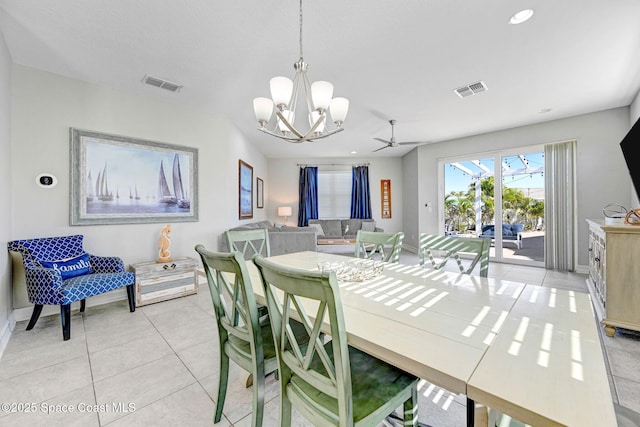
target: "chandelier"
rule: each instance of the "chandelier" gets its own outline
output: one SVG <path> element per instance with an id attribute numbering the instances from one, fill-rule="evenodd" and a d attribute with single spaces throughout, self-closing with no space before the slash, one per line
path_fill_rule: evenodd
<path id="1" fill-rule="evenodd" d="M 302 0 L 300 0 L 300 33 L 299 37 L 300 59 L 294 64 L 295 74 L 293 81 L 286 77 L 275 77 L 270 80 L 270 88 L 272 99 L 261 97 L 255 98 L 253 102 L 255 116 L 260 126 L 258 130 L 290 142 L 299 143 L 327 137 L 343 130 L 342 125 L 348 112 L 349 102 L 346 98 L 337 97 L 333 99 L 333 85 L 326 81 L 316 81 L 311 85 L 307 74 L 308 64 L 304 62 L 302 44 Z M 296 114 L 297 101 L 302 87 L 307 107 L 306 113 L 310 128 L 306 131 L 300 131 L 294 125 Z M 267 128 L 276 105 L 276 119 L 271 128 Z M 327 125 L 327 112 L 330 112 L 331 119 L 335 127 L 331 128 Z"/>

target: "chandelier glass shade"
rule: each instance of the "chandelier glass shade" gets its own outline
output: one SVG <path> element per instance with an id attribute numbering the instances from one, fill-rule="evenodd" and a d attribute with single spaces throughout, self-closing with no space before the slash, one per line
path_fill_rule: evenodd
<path id="1" fill-rule="evenodd" d="M 282 76 L 275 77 L 270 80 L 271 99 L 263 97 L 253 99 L 254 112 L 259 125 L 259 130 L 273 136 L 292 142 L 298 143 L 327 137 L 343 130 L 342 125 L 346 118 L 348 112 L 349 102 L 346 98 L 333 97 L 333 85 L 326 81 L 317 81 L 311 84 L 307 74 L 308 64 L 304 62 L 302 52 L 302 0 L 300 0 L 300 59 L 293 65 L 296 72 L 293 80 Z M 295 125 L 296 113 L 300 113 L 297 108 L 297 101 L 302 95 L 307 107 L 303 111 L 310 126 L 307 131 L 300 131 Z M 333 126 L 327 124 L 327 114 L 330 114 Z M 271 121 L 274 110 L 276 114 L 276 121 Z"/>

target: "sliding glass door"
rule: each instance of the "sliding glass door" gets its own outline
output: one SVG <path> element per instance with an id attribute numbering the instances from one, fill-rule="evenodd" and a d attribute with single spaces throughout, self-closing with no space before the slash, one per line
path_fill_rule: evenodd
<path id="1" fill-rule="evenodd" d="M 470 237 L 492 238 L 491 257 L 496 260 L 531 265 L 544 265 L 544 155 L 541 147 L 530 147 L 516 152 L 494 152 L 469 157 L 443 160 L 444 168 L 444 219 L 443 230 L 445 234 L 462 238 Z"/>

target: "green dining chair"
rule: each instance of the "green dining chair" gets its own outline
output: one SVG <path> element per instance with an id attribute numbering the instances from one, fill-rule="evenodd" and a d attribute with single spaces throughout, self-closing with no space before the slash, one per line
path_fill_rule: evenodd
<path id="1" fill-rule="evenodd" d="M 419 243 L 419 262 L 422 267 L 425 263 L 425 257 L 429 258 L 433 269 L 440 269 L 445 266 L 449 259 L 453 257 L 457 262 L 460 272 L 464 274 L 471 274 L 476 265 L 480 262 L 480 268 L 479 275 L 482 277 L 487 277 L 489 264 L 489 252 L 491 243 L 491 239 L 483 238 L 468 238 L 447 236 L 433 235 L 421 233 Z M 466 269 L 460 259 L 459 253 L 469 253 L 475 255 Z M 439 251 L 444 253 L 443 258 L 437 262 L 433 255 L 432 251 Z"/>
<path id="2" fill-rule="evenodd" d="M 257 306 L 245 260 L 239 252 L 225 253 L 210 252 L 202 245 L 196 245 L 195 250 L 200 255 L 208 283 L 214 308 L 218 331 L 220 354 L 220 365 L 219 384 L 214 423 L 218 423 L 221 419 L 228 382 L 229 360 L 233 361 L 249 373 L 253 378 L 252 426 L 257 427 L 262 425 L 263 416 L 265 376 L 276 371 L 278 367 L 269 320 L 268 316 L 259 317 Z M 293 331 L 303 339 L 309 338 L 301 324 L 297 324 Z"/>
<path id="3" fill-rule="evenodd" d="M 255 254 L 260 254 L 266 257 L 270 256 L 270 247 L 268 234 L 268 230 L 263 228 L 258 229 L 244 230 L 227 230 L 224 234 L 229 252 L 239 251 L 245 260 L 251 260 Z M 258 304 L 258 313 L 260 317 L 267 315 L 266 305 Z M 247 387 L 251 386 L 252 376 L 249 376 L 247 383 Z"/>
<path id="4" fill-rule="evenodd" d="M 227 230 L 224 234 L 229 252 L 237 251 L 241 252 L 245 260 L 251 260 L 255 254 L 260 254 L 266 257 L 270 256 L 270 247 L 269 243 L 268 230 L 263 228 L 257 228 L 259 229 L 243 230 Z"/>
<path id="5" fill-rule="evenodd" d="M 404 237 L 404 233 L 400 232 L 396 233 L 373 232 L 358 230 L 356 237 L 355 252 L 355 257 L 362 258 L 373 259 L 379 257 L 382 261 L 394 263 L 398 263 Z M 386 250 L 387 255 L 384 254 Z"/>
<path id="6" fill-rule="evenodd" d="M 325 272 L 301 270 L 282 266 L 260 256 L 255 256 L 254 261 L 262 277 L 278 360 L 280 376 L 280 426 L 290 426 L 292 407 L 296 408 L 302 415 L 315 425 L 356 426 L 374 426 L 381 422 L 399 407 L 403 405 L 404 426 L 417 426 L 417 388 L 418 378 L 348 345 L 342 306 L 335 272 Z M 309 340 L 301 341 L 292 332 L 293 316 L 304 324 L 309 334 Z M 323 323 L 327 326 L 325 339 L 320 336 Z"/>

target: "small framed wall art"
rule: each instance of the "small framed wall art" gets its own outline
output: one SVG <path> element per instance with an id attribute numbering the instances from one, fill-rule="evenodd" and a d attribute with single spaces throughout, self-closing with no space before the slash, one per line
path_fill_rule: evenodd
<path id="1" fill-rule="evenodd" d="M 391 186 L 391 181 L 388 179 L 384 180 L 381 180 L 381 218 L 391 218 L 392 216 Z"/>
<path id="2" fill-rule="evenodd" d="M 264 183 L 262 179 L 260 178 L 256 178 L 256 206 L 259 210 L 260 209 L 264 208 Z"/>

